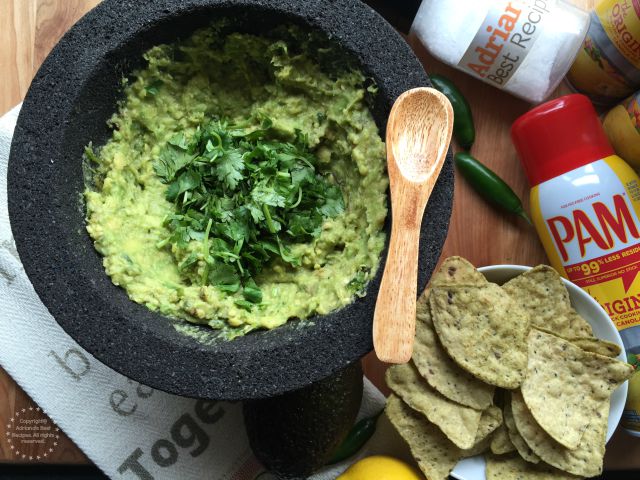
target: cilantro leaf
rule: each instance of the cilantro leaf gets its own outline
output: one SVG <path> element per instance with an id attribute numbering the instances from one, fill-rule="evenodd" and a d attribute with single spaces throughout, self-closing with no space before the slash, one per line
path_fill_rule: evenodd
<path id="1" fill-rule="evenodd" d="M 369 277 L 370 272 L 370 268 L 365 265 L 361 265 L 353 279 L 347 284 L 349 288 L 356 296 L 360 297 L 364 297 L 366 294 L 366 287 Z"/>
<path id="2" fill-rule="evenodd" d="M 324 204 L 319 209 L 323 216 L 330 218 L 335 217 L 344 212 L 345 207 L 343 198 L 340 188 L 334 185 L 331 185 L 326 188 Z"/>
<path id="3" fill-rule="evenodd" d="M 168 183 L 174 180 L 177 172 L 189 164 L 191 160 L 191 156 L 184 150 L 170 143 L 169 143 L 160 151 L 160 155 L 152 164 L 154 171 L 160 178 L 163 183 Z"/>
<path id="4" fill-rule="evenodd" d="M 235 189 L 238 184 L 243 178 L 244 163 L 242 153 L 238 150 L 225 151 L 221 157 L 217 159 L 216 168 L 216 174 L 218 179 L 222 182 L 230 189 Z"/>
<path id="5" fill-rule="evenodd" d="M 258 287 L 253 279 L 251 279 L 245 283 L 243 290 L 243 295 L 246 300 L 253 303 L 257 304 L 262 302 L 262 291 Z"/>
<path id="6" fill-rule="evenodd" d="M 231 265 L 220 262 L 217 262 L 209 266 L 208 275 L 208 280 L 210 285 L 227 287 L 226 291 L 229 291 L 229 287 L 234 287 L 236 292 L 240 285 L 240 278 L 235 268 Z"/>
<path id="7" fill-rule="evenodd" d="M 320 235 L 323 222 L 344 212 L 344 202 L 340 188 L 316 170 L 317 159 L 309 149 L 307 135 L 297 130 L 293 142 L 284 142 L 272 128 L 274 122 L 262 116 L 258 128 L 240 128 L 228 125 L 226 121 L 213 121 L 199 126 L 191 136 L 180 131 L 168 140 L 153 163 L 154 172 L 167 187 L 164 196 L 175 205 L 175 212 L 164 220 L 171 236 L 158 243 L 158 248 L 168 248 L 180 254 L 179 272 L 189 281 L 212 286 L 235 297 L 236 306 L 249 310 L 262 302 L 263 294 L 253 278 L 271 262 L 277 260 L 293 266 L 301 265 L 301 259 L 292 253 L 291 244 L 310 241 Z"/>
<path id="8" fill-rule="evenodd" d="M 153 96 L 157 95 L 159 91 L 160 87 L 162 87 L 164 83 L 163 81 L 159 79 L 154 79 L 149 85 L 145 86 L 145 89 L 147 93 Z"/>
<path id="9" fill-rule="evenodd" d="M 250 311 L 251 311 L 254 305 L 249 301 L 242 299 L 236 299 L 234 303 L 239 307 L 245 310 Z"/>
<path id="10" fill-rule="evenodd" d="M 168 144 L 172 145 L 179 148 L 183 150 L 187 150 L 188 146 L 187 140 L 185 135 L 184 132 L 179 132 L 173 136 L 168 140 Z"/>
<path id="11" fill-rule="evenodd" d="M 256 204 L 265 204 L 269 206 L 276 207 L 285 207 L 285 198 L 282 196 L 265 182 L 261 182 L 252 189 L 251 193 L 251 197 Z"/>
<path id="12" fill-rule="evenodd" d="M 202 179 L 198 171 L 188 170 L 180 174 L 180 175 L 169 187 L 166 192 L 166 198 L 170 201 L 175 201 L 178 196 L 187 191 L 192 190 L 200 186 Z"/>

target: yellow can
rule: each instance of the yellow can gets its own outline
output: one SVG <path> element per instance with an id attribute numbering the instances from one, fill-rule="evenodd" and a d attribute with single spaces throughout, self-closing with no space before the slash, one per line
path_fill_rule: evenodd
<path id="1" fill-rule="evenodd" d="M 603 126 L 610 141 L 617 154 L 635 168 L 640 170 L 640 90 L 621 103 L 610 110 L 605 116 L 603 122 Z"/>
<path id="2" fill-rule="evenodd" d="M 640 437 L 640 354 L 636 353 L 628 353 L 627 356 L 628 362 L 635 366 L 635 372 L 629 381 L 628 394 L 624 414 L 621 421 L 623 427 L 632 435 Z"/>
<path id="3" fill-rule="evenodd" d="M 633 93 L 640 85 L 640 0 L 601 0 L 591 14 L 591 23 L 583 44 L 567 76 L 573 87 L 590 96 L 593 101 L 603 104 L 611 104 Z"/>

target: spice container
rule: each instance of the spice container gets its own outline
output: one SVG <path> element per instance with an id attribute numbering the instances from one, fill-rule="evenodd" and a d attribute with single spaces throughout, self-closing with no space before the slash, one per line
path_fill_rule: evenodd
<path id="1" fill-rule="evenodd" d="M 603 122 L 603 126 L 610 141 L 617 154 L 634 167 L 640 170 L 640 90 L 636 94 L 631 96 L 610 110 L 605 116 Z"/>
<path id="2" fill-rule="evenodd" d="M 438 59 L 514 95 L 534 103 L 541 102 L 555 89 L 570 67 L 587 31 L 590 16 L 579 8 L 560 0 L 423 0 L 412 26 L 411 33 Z"/>
<path id="3" fill-rule="evenodd" d="M 593 106 L 585 95 L 575 94 L 558 98 L 539 106 L 517 119 L 512 128 L 512 137 L 531 186 L 531 211 L 532 219 L 550 261 L 555 269 L 574 283 L 584 289 L 600 303 L 620 332 L 629 359 L 640 358 L 640 224 L 638 216 L 640 211 L 640 179 L 633 169 L 615 154 L 607 139 Z M 632 434 L 640 436 L 640 380 L 638 371 L 634 376 L 638 391 L 633 390 L 634 379 L 630 383 L 630 392 L 622 423 Z"/>
<path id="4" fill-rule="evenodd" d="M 578 54 L 567 76 L 573 87 L 590 96 L 593 101 L 602 104 L 609 105 L 631 94 L 640 87 L 640 2 L 636 0 L 601 0 L 591 14 L 591 23 L 583 45 Z"/>

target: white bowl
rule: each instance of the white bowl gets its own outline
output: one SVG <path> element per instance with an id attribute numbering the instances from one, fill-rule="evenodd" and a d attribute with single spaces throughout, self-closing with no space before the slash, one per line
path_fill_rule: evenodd
<path id="1" fill-rule="evenodd" d="M 579 287 L 565 279 L 562 279 L 569 293 L 572 306 L 591 326 L 595 337 L 615 343 L 621 347 L 621 353 L 617 358 L 626 362 L 626 358 L 622 340 L 615 326 L 603 308 L 586 292 Z M 460 461 L 450 475 L 458 480 L 486 480 L 485 473 L 485 461 L 483 456 L 477 456 Z M 477 268 L 490 281 L 500 285 L 533 267 L 514 265 L 494 265 Z M 616 389 L 611 398 L 611 406 L 608 421 L 607 441 L 611 438 L 621 418 L 626 400 L 628 386 L 625 382 Z"/>

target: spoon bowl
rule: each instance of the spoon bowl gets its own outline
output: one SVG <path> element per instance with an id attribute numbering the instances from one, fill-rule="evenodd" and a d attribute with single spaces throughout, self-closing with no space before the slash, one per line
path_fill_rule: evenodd
<path id="1" fill-rule="evenodd" d="M 417 88 L 406 91 L 398 97 L 391 110 L 387 126 L 386 142 L 387 146 L 387 164 L 390 182 L 392 217 L 391 233 L 388 254 L 374 313 L 373 334 L 374 348 L 379 359 L 389 363 L 407 363 L 411 357 L 415 332 L 415 323 L 417 288 L 417 270 L 420 226 L 425 208 L 445 160 L 453 129 L 453 112 L 450 102 L 443 94 L 432 88 Z"/>
<path id="2" fill-rule="evenodd" d="M 442 93 L 430 88 L 417 88 L 403 93 L 396 101 L 390 114 L 387 129 L 387 144 L 390 148 L 391 153 L 403 177 L 411 182 L 422 183 L 434 174 L 436 179 L 443 162 L 436 161 L 445 157 L 452 132 L 442 127 L 442 122 L 448 122 L 448 117 L 442 114 L 447 108 L 451 108 L 448 100 Z"/>

